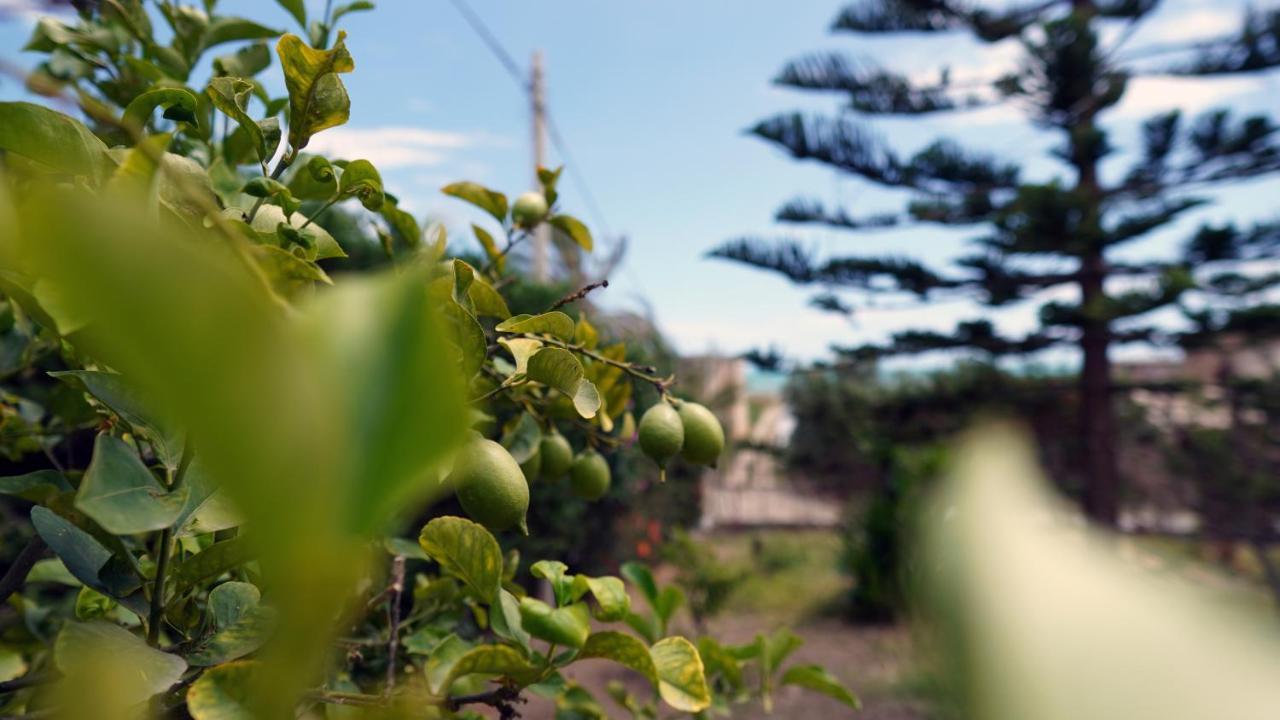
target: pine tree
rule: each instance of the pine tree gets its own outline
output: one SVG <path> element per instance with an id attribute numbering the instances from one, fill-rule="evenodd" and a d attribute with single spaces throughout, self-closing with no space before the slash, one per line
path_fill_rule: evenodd
<path id="1" fill-rule="evenodd" d="M 1256 271 L 1259 260 L 1280 257 L 1280 221 L 1247 228 L 1205 226 L 1185 243 L 1186 254 L 1176 261 L 1120 262 L 1113 252 L 1205 205 L 1204 189 L 1280 171 L 1280 133 L 1266 116 L 1235 117 L 1228 111 L 1211 112 L 1191 120 L 1175 110 L 1143 123 L 1141 146 L 1118 158 L 1132 163 L 1115 181 L 1099 172 L 1103 159 L 1116 152 L 1101 121 L 1123 97 L 1130 78 L 1153 75 L 1214 77 L 1263 72 L 1280 65 L 1280 10 L 1247 13 L 1239 32 L 1215 40 L 1142 49 L 1124 47 L 1160 0 L 1029 0 L 985 10 L 965 0 L 870 0 L 848 6 L 836 18 L 832 31 L 864 34 L 969 32 L 982 43 L 1020 42 L 1024 57 L 1017 70 L 989 81 L 953 84 L 945 68 L 931 84 L 835 54 L 810 55 L 786 64 L 774 82 L 798 90 L 834 93 L 845 103 L 836 117 L 788 113 L 761 121 L 749 131 L 801 160 L 812 160 L 879 186 L 909 191 L 913 198 L 902 212 L 861 216 L 808 198 L 789 201 L 775 215 L 781 223 L 825 225 L 855 232 L 920 224 L 984 228 L 973 253 L 939 269 L 907 257 L 819 257 L 797 239 L 738 238 L 717 248 L 710 255 L 777 272 L 797 284 L 822 288 L 813 305 L 846 314 L 856 308 L 834 293 L 912 295 L 924 301 L 965 295 L 993 308 L 1040 301 L 1045 290 L 1069 285 L 1078 290 L 1079 302 L 1041 302 L 1039 329 L 1021 338 L 1004 338 L 986 321 L 963 322 L 953 334 L 911 331 L 897 334 L 887 344 L 840 349 L 836 352 L 861 358 L 970 348 L 996 357 L 1072 345 L 1080 350 L 1080 439 L 1084 454 L 1084 508 L 1095 522 L 1115 524 L 1120 502 L 1109 350 L 1117 344 L 1173 342 L 1178 336 L 1150 318 L 1154 311 L 1175 304 L 1198 309 L 1195 333 L 1257 317 L 1275 324 L 1277 315 L 1254 309 L 1280 281 L 1280 275 Z M 911 156 L 901 156 L 866 127 L 865 117 L 952 113 L 999 103 L 1014 103 L 1027 111 L 1028 121 L 1059 134 L 1063 142 L 1053 155 L 1063 164 L 1061 176 L 1046 183 L 1022 180 L 1019 166 L 942 139 Z M 1104 44 L 1099 33 L 1107 25 L 1121 26 L 1116 40 Z"/>

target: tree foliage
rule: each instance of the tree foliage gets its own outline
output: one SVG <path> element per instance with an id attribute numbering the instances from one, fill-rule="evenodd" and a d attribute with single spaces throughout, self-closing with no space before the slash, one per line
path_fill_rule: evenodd
<path id="1" fill-rule="evenodd" d="M 674 379 L 628 357 L 628 349 L 574 307 L 596 284 L 532 312 L 512 313 L 519 270 L 510 252 L 546 222 L 584 251 L 593 249 L 591 231 L 558 203 L 558 170 L 541 169 L 539 188 L 510 204 L 503 193 L 466 181 L 442 189 L 488 216 L 472 229 L 482 253 L 469 261 L 450 252 L 445 230 L 405 212 L 369 160 L 304 153 L 314 135 L 346 122 L 353 110 L 341 76 L 356 69 L 338 20 L 373 4 L 351 1 L 310 19 L 302 1 L 280 0 L 307 38 L 199 6 L 162 3 L 154 15 L 137 0 L 78 3 L 77 22 L 41 19 L 27 48 L 45 56 L 29 86 L 79 109 L 88 121 L 33 103 L 0 103 L 0 448 L 11 472 L 0 480 L 5 505 L 28 513 L 33 533 L 0 582 L 9 613 L 0 654 L 0 710 L 43 717 L 293 717 L 320 703 L 349 717 L 452 717 L 482 703 L 509 717 L 526 690 L 548 696 L 573 717 L 604 717 L 598 702 L 560 672 L 577 660 L 615 661 L 649 681 L 650 697 L 613 696 L 637 717 L 656 717 L 659 706 L 695 715 L 793 684 L 855 706 L 857 699 L 819 667 L 783 664 L 798 642 L 784 633 L 736 647 L 674 633 L 679 591 L 659 586 L 644 566 L 625 565 L 618 576 L 577 574 L 557 559 L 522 566 L 551 587 L 553 603 L 534 598 L 516 580 L 522 560 L 490 530 L 468 518 L 441 514 L 403 538 L 404 525 L 431 504 L 455 492 L 483 518 L 522 528 L 529 493 L 566 480 L 537 468 L 544 440 L 558 436 L 584 457 L 631 443 L 636 387 L 674 405 Z M 461 446 L 487 442 L 468 466 L 495 489 L 464 494 Z M 347 266 L 352 214 L 379 239 Z M 288 94 L 276 98 L 259 76 L 273 61 L 271 38 Z M 632 608 L 627 583 L 648 605 Z"/>

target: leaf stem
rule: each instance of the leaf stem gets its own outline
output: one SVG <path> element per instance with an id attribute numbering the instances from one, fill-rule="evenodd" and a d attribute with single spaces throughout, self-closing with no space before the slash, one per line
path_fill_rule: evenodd
<path id="1" fill-rule="evenodd" d="M 390 586 L 391 591 L 388 610 L 389 620 L 388 659 L 385 693 L 389 695 L 394 692 L 396 681 L 396 667 L 398 651 L 398 639 L 401 621 L 401 598 L 404 586 L 405 572 L 405 556 L 396 554 L 392 566 L 392 582 Z"/>
<path id="2" fill-rule="evenodd" d="M 156 570 L 147 629 L 147 643 L 154 647 L 158 646 L 161 626 L 163 619 L 165 582 L 172 551 L 174 528 L 171 526 L 164 528 L 159 539 Z M 182 486 L 187 471 L 194 455 L 194 451 L 189 441 L 185 446 L 178 468 L 167 483 L 169 492 L 173 492 Z"/>
<path id="3" fill-rule="evenodd" d="M 674 383 L 675 379 L 674 375 L 663 378 L 656 375 L 656 369 L 649 366 L 643 366 L 628 362 L 615 360 L 578 344 L 568 342 L 546 335 L 527 333 L 520 333 L 516 336 L 539 340 L 545 344 L 574 352 L 610 366 L 621 369 L 633 377 L 651 383 L 665 396 L 669 387 Z"/>

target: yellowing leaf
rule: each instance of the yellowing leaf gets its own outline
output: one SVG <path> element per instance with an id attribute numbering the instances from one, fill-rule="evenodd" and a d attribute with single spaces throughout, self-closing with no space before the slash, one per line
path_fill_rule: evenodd
<path id="1" fill-rule="evenodd" d="M 696 713 L 710 706 L 710 696 L 701 659 L 695 646 L 683 637 L 668 637 L 654 644 L 650 650 L 659 681 L 659 692 L 663 700 L 672 707 L 683 712 Z"/>
<path id="2" fill-rule="evenodd" d="M 322 130 L 344 124 L 349 117 L 350 101 L 345 88 L 338 74 L 354 71 L 354 62 L 345 45 L 345 32 L 340 32 L 332 49 L 320 50 L 309 47 L 296 35 L 284 34 L 277 43 L 277 53 L 281 60 L 290 101 L 289 144 L 295 152 L 305 148 L 311 137 Z"/>

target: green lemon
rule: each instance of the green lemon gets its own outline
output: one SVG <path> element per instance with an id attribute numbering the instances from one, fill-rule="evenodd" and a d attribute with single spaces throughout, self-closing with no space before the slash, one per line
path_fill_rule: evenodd
<path id="1" fill-rule="evenodd" d="M 553 430 L 551 432 L 543 435 L 539 448 L 539 454 L 541 458 L 541 477 L 551 480 L 557 479 L 565 474 L 569 469 L 573 461 L 573 450 L 567 439 L 557 431 Z"/>
<path id="2" fill-rule="evenodd" d="M 679 413 L 664 401 L 660 401 L 645 412 L 638 425 L 639 443 L 643 452 L 657 463 L 660 468 L 665 469 L 668 461 L 680 452 L 684 441 L 684 429 Z"/>
<path id="3" fill-rule="evenodd" d="M 543 194 L 536 192 L 526 192 L 517 198 L 512 208 L 512 219 L 518 227 L 529 229 L 535 227 L 544 219 L 548 212 L 548 206 Z"/>
<path id="4" fill-rule="evenodd" d="M 685 402 L 680 405 L 678 413 L 683 425 L 684 433 L 684 440 L 681 454 L 687 460 L 695 464 L 714 465 L 724 449 L 725 439 L 723 428 L 714 414 L 704 406 L 696 403 Z"/>
<path id="5" fill-rule="evenodd" d="M 570 468 L 570 478 L 572 491 L 576 496 L 592 501 L 599 499 L 608 491 L 611 483 L 611 472 L 606 459 L 593 449 L 587 449 L 574 460 Z"/>
<path id="6" fill-rule="evenodd" d="M 521 470 L 527 483 L 531 484 L 539 478 L 542 465 L 541 453 L 535 450 L 525 462 L 519 464 Z"/>
<path id="7" fill-rule="evenodd" d="M 520 466 L 501 444 L 487 439 L 475 439 L 468 443 L 458 454 L 449 480 L 463 508 L 472 519 L 495 532 L 516 528 L 527 535 L 525 516 L 529 503 L 529 488 Z"/>

